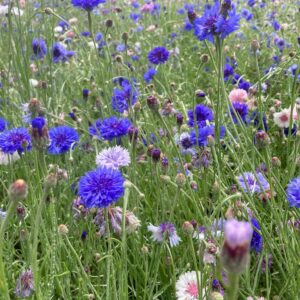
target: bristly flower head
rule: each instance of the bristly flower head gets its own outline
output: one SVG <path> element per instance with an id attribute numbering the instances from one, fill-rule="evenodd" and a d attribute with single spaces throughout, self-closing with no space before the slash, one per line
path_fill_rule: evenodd
<path id="1" fill-rule="evenodd" d="M 253 231 L 251 224 L 248 222 L 240 222 L 234 219 L 226 221 L 225 225 L 224 232 L 225 239 L 222 251 L 222 259 L 225 269 L 232 273 L 239 273 L 243 271 L 246 267 L 248 263 L 249 259 L 249 255 L 250 245 L 252 237 Z"/>
<path id="2" fill-rule="evenodd" d="M 253 173 L 249 172 L 244 173 L 238 177 L 238 180 L 239 184 L 243 190 L 247 193 L 253 194 L 256 193 L 260 193 L 264 191 L 268 191 L 270 188 L 270 186 L 268 182 L 265 178 L 262 173 L 256 173 L 256 177 Z"/>
<path id="3" fill-rule="evenodd" d="M 198 289 L 198 280 L 201 281 L 201 272 L 191 271 L 183 274 L 181 274 L 176 283 L 176 299 L 179 300 L 198 300 L 200 295 Z M 203 289 L 201 299 L 205 299 L 204 294 L 205 296 L 205 289 Z M 201 285 L 199 281 L 200 287 Z"/>
<path id="4" fill-rule="evenodd" d="M 91 11 L 100 4 L 106 2 L 106 0 L 72 0 L 71 2 L 74 7 L 79 7 L 87 11 Z"/>
<path id="5" fill-rule="evenodd" d="M 20 275 L 17 281 L 16 286 L 15 292 L 18 297 L 20 297 L 25 298 L 30 297 L 34 290 L 34 286 L 33 273 L 31 269 L 24 271 L 20 274 Z"/>
<path id="6" fill-rule="evenodd" d="M 49 134 L 50 140 L 50 144 L 48 150 L 50 154 L 58 155 L 67 152 L 71 147 L 75 147 L 79 139 L 77 131 L 74 128 L 66 126 L 59 126 L 50 129 Z"/>
<path id="7" fill-rule="evenodd" d="M 114 146 L 116 147 L 111 147 L 103 150 L 98 154 L 96 158 L 96 162 L 97 166 L 101 166 L 114 169 L 117 169 L 124 166 L 128 166 L 130 163 L 130 156 L 128 150 L 119 146 Z"/>
<path id="8" fill-rule="evenodd" d="M 168 61 L 169 57 L 169 51 L 164 47 L 155 47 L 155 48 L 151 50 L 148 54 L 148 58 L 149 62 L 156 65 L 163 64 Z"/>
<path id="9" fill-rule="evenodd" d="M 177 234 L 174 224 L 170 223 L 163 223 L 158 226 L 155 226 L 151 224 L 146 228 L 152 233 L 152 240 L 161 243 L 162 243 L 165 237 L 167 241 L 168 241 L 171 247 L 177 246 L 180 243 L 181 239 Z"/>
<path id="10" fill-rule="evenodd" d="M 116 138 L 120 138 L 125 135 L 127 134 L 128 130 L 131 126 L 132 125 L 130 121 L 126 118 L 120 118 L 120 119 L 115 116 L 111 116 L 110 118 L 104 119 L 99 128 L 100 133 L 101 137 L 105 140 L 109 140 L 110 141 Z"/>
<path id="11" fill-rule="evenodd" d="M 287 194 L 287 199 L 290 205 L 290 206 L 298 208 L 300 208 L 300 177 L 297 177 L 293 179 L 289 182 L 286 192 Z"/>
<path id="12" fill-rule="evenodd" d="M 88 208 L 96 207 L 101 208 L 106 207 L 117 201 L 124 193 L 124 183 L 125 181 L 120 171 L 104 167 L 100 167 L 96 169 L 86 173 L 79 181 L 79 188 L 78 193 L 84 206 Z"/>
<path id="13" fill-rule="evenodd" d="M 196 120 L 196 124 L 200 127 L 202 127 L 206 126 L 206 121 L 213 121 L 214 117 L 213 112 L 210 108 L 202 104 L 197 104 L 194 109 L 195 110 L 189 110 L 188 113 L 188 118 L 189 118 L 188 122 L 187 122 L 190 127 L 194 127 Z"/>
<path id="14" fill-rule="evenodd" d="M 233 32 L 238 29 L 240 17 L 236 13 L 235 9 L 231 10 L 227 6 L 226 13 L 220 6 L 219 1 L 216 1 L 213 6 L 207 5 L 204 13 L 202 17 L 198 18 L 194 21 L 195 34 L 197 38 L 201 41 L 203 40 L 207 40 L 213 43 L 216 37 L 223 39 Z"/>
<path id="15" fill-rule="evenodd" d="M 11 154 L 15 153 L 17 151 L 21 153 L 25 151 L 29 151 L 31 148 L 31 138 L 27 129 L 25 128 L 14 128 L 10 130 L 6 130 L 0 134 L 0 148 L 4 153 Z"/>

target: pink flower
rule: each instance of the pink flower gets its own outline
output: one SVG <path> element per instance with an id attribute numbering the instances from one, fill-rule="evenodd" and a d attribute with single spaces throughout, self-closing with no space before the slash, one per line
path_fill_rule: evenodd
<path id="1" fill-rule="evenodd" d="M 283 128 L 288 128 L 290 123 L 291 109 L 292 108 L 287 108 L 289 109 L 284 109 L 280 112 L 274 113 L 274 122 L 278 127 Z M 293 120 L 297 120 L 298 119 L 297 112 L 298 111 L 294 110 L 292 116 Z"/>
<path id="2" fill-rule="evenodd" d="M 230 92 L 229 97 L 229 98 L 232 103 L 236 102 L 240 102 L 242 103 L 247 101 L 248 95 L 246 91 L 242 89 L 234 89 Z"/>
<path id="3" fill-rule="evenodd" d="M 142 14 L 143 13 L 151 13 L 154 8 L 154 4 L 152 3 L 147 3 L 143 5 L 140 10 Z"/>

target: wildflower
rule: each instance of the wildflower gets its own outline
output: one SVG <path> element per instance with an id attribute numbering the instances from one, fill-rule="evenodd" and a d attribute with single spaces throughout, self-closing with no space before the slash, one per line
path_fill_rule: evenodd
<path id="1" fill-rule="evenodd" d="M 74 128 L 62 125 L 62 126 L 55 127 L 50 129 L 49 134 L 50 140 L 50 144 L 48 148 L 48 152 L 51 154 L 56 155 L 62 154 L 68 151 L 72 146 L 72 150 L 75 147 L 79 139 L 77 131 Z"/>
<path id="2" fill-rule="evenodd" d="M 181 274 L 176 283 L 176 299 L 179 300 L 198 300 L 199 298 L 198 281 L 199 279 L 199 284 L 201 287 L 201 273 L 199 272 L 194 271 L 190 271 L 183 274 Z M 202 295 L 201 299 L 205 300 L 205 289 L 202 290 Z"/>
<path id="3" fill-rule="evenodd" d="M 187 155 L 189 154 L 193 155 L 197 152 L 196 151 L 193 147 L 195 145 L 195 141 L 191 139 L 190 133 L 186 132 L 184 132 L 178 137 L 179 136 L 175 136 L 175 143 L 179 145 L 180 151 L 183 155 Z"/>
<path id="4" fill-rule="evenodd" d="M 263 244 L 263 240 L 262 237 L 258 231 L 260 230 L 260 226 L 258 222 L 255 218 L 251 218 L 251 221 L 253 229 L 253 233 L 250 246 L 251 250 L 255 250 L 256 253 L 258 253 L 262 251 Z"/>
<path id="5" fill-rule="evenodd" d="M 99 208 L 106 207 L 117 201 L 124 193 L 124 185 L 123 187 L 125 181 L 120 171 L 104 167 L 100 167 L 96 169 L 88 172 L 80 178 L 78 186 L 78 194 L 81 198 L 82 204 L 87 208 L 97 207 Z"/>
<path id="6" fill-rule="evenodd" d="M 20 154 L 21 153 L 25 151 L 29 151 L 31 148 L 31 138 L 27 129 L 25 128 L 14 128 L 10 130 L 5 130 L 4 132 L 0 133 L 0 148 L 2 152 L 8 154 L 12 154 L 16 152 L 17 150 Z"/>
<path id="7" fill-rule="evenodd" d="M 114 146 L 116 147 L 111 147 L 103 150 L 98 154 L 96 158 L 96 162 L 97 166 L 101 166 L 114 169 L 117 169 L 124 166 L 128 166 L 130 163 L 130 156 L 128 150 L 123 148 L 119 146 Z"/>
<path id="8" fill-rule="evenodd" d="M 36 38 L 32 40 L 32 48 L 34 55 L 37 59 L 42 59 L 47 53 L 47 46 L 45 40 L 43 38 L 39 38 L 39 39 Z"/>
<path id="9" fill-rule="evenodd" d="M 144 79 L 147 84 L 149 84 L 157 73 L 157 70 L 153 68 L 149 68 L 145 73 L 144 75 Z"/>
<path id="10" fill-rule="evenodd" d="M 112 99 L 112 107 L 114 111 L 122 113 L 137 102 L 138 92 L 136 88 L 136 83 L 134 79 L 133 79 L 131 84 L 129 80 L 122 78 L 122 80 L 119 80 L 120 89 L 115 88 L 113 92 Z"/>
<path id="11" fill-rule="evenodd" d="M 19 277 L 17 281 L 16 286 L 15 292 L 18 297 L 20 297 L 25 298 L 30 297 L 34 290 L 34 284 L 33 273 L 31 269 L 29 269 L 27 270 L 22 272 Z"/>
<path id="12" fill-rule="evenodd" d="M 169 57 L 169 52 L 166 48 L 162 47 L 154 47 L 148 54 L 148 58 L 149 62 L 156 65 L 163 64 L 168 61 Z"/>
<path id="13" fill-rule="evenodd" d="M 241 273 L 246 267 L 248 263 L 249 259 L 249 252 L 253 231 L 251 224 L 247 222 L 240 222 L 234 219 L 228 220 L 225 224 L 224 232 L 225 238 L 221 256 L 225 269 L 232 273 Z"/>
<path id="14" fill-rule="evenodd" d="M 90 11 L 91 11 L 98 6 L 98 5 L 106 2 L 106 0 L 71 0 L 71 2 L 74 7 L 78 7 L 89 12 Z"/>
<path id="15" fill-rule="evenodd" d="M 256 173 L 256 177 L 253 173 L 249 172 L 244 173 L 238 177 L 238 180 L 239 184 L 244 191 L 251 194 L 258 193 L 260 193 L 264 191 L 268 191 L 270 188 L 270 186 L 268 182 L 262 174 L 263 173 Z"/>
<path id="16" fill-rule="evenodd" d="M 247 104 L 238 102 L 235 102 L 232 104 L 233 108 L 230 108 L 230 112 L 234 123 L 239 123 L 239 119 L 241 119 L 241 121 L 246 122 L 246 118 L 248 114 L 248 108 Z"/>
<path id="17" fill-rule="evenodd" d="M 293 207 L 300 208 L 300 177 L 296 177 L 290 181 L 286 190 L 287 198 L 288 201 L 291 207 Z"/>
<path id="18" fill-rule="evenodd" d="M 170 223 L 163 223 L 158 226 L 155 226 L 151 224 L 146 228 L 152 233 L 152 240 L 160 243 L 164 242 L 163 241 L 165 237 L 169 243 L 171 247 L 177 246 L 180 243 L 181 239 L 177 234 L 174 224 Z"/>
<path id="19" fill-rule="evenodd" d="M 222 12 L 219 1 L 216 1 L 213 6 L 206 6 L 203 16 L 195 19 L 194 23 L 195 35 L 200 41 L 207 40 L 213 43 L 216 37 L 223 39 L 229 35 L 233 32 L 238 29 L 240 17 L 236 13 L 235 8 L 230 12 L 230 7 L 226 9 L 227 10 Z"/>
<path id="20" fill-rule="evenodd" d="M 122 208 L 117 206 L 118 207 L 112 207 L 108 208 L 108 219 L 114 233 L 118 235 L 122 235 L 122 226 L 123 210 Z M 125 228 L 126 232 L 130 234 L 133 233 L 140 227 L 141 223 L 139 219 L 135 216 L 133 212 L 126 210 L 125 215 Z M 94 219 L 94 223 L 99 226 L 98 236 L 102 236 L 106 233 L 105 218 L 105 213 L 104 209 L 98 209 L 96 215 Z"/>
<path id="21" fill-rule="evenodd" d="M 7 128 L 9 124 L 5 119 L 0 117 L 0 132 L 3 132 L 6 128 L 7 130 Z"/>
<path id="22" fill-rule="evenodd" d="M 60 224 L 58 227 L 58 229 L 57 229 L 59 234 L 62 235 L 68 235 L 69 231 L 68 227 L 64 224 Z"/>
<path id="23" fill-rule="evenodd" d="M 65 62 L 70 58 L 76 54 L 72 51 L 67 50 L 61 43 L 56 42 L 56 43 L 53 44 L 51 52 L 52 54 L 52 60 L 54 63 Z"/>
<path id="24" fill-rule="evenodd" d="M 19 159 L 20 157 L 17 151 L 13 152 L 15 153 L 10 154 L 4 153 L 4 152 L 0 150 L 0 165 L 8 165 L 13 162 Z"/>
<path id="25" fill-rule="evenodd" d="M 206 126 L 199 128 L 198 129 L 198 137 L 196 136 L 196 132 L 193 130 L 190 135 L 191 137 L 192 142 L 196 144 L 196 140 L 198 141 L 198 145 L 201 147 L 209 145 L 208 144 L 208 139 L 210 136 L 214 137 L 215 135 L 215 126 L 213 125 L 208 125 L 210 126 Z M 220 138 L 223 138 L 225 134 L 225 128 L 222 126 L 221 125 L 220 132 Z"/>
<path id="26" fill-rule="evenodd" d="M 151 149 L 151 156 L 154 162 L 158 162 L 159 161 L 161 157 L 161 153 L 160 149 L 156 148 L 152 148 L 154 149 Z"/>
<path id="27" fill-rule="evenodd" d="M 194 109 L 195 110 L 189 110 L 188 113 L 188 117 L 189 119 L 187 123 L 190 127 L 193 127 L 196 120 L 197 125 L 200 127 L 201 127 L 205 126 L 207 121 L 213 121 L 214 117 L 213 112 L 210 108 L 202 104 L 197 104 Z"/>
<path id="28" fill-rule="evenodd" d="M 128 131 L 128 130 L 131 126 L 131 122 L 126 118 L 120 118 L 120 119 L 115 116 L 112 116 L 108 118 L 103 120 L 99 127 L 100 135 L 104 140 L 106 140 L 110 141 L 116 138 L 121 138 L 121 137 L 126 135 Z"/>
<path id="29" fill-rule="evenodd" d="M 266 132 L 262 130 L 259 130 L 255 135 L 255 143 L 258 149 L 263 149 L 268 145 L 271 143 L 270 138 Z"/>
<path id="30" fill-rule="evenodd" d="M 248 95 L 246 91 L 242 89 L 234 89 L 230 92 L 229 97 L 229 98 L 232 103 L 236 102 L 240 102 L 243 103 L 247 101 L 247 99 Z"/>
<path id="31" fill-rule="evenodd" d="M 288 128 L 290 124 L 291 109 L 289 107 L 288 109 L 284 109 L 280 112 L 274 113 L 273 118 L 274 116 L 274 122 L 278 127 L 283 128 Z M 292 114 L 293 119 L 297 119 L 297 113 L 295 110 Z"/>

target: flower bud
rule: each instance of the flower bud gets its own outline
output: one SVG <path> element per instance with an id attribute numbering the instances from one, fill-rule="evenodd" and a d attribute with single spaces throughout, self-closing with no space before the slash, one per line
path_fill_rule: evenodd
<path id="1" fill-rule="evenodd" d="M 225 239 L 224 244 L 222 250 L 221 258 L 224 266 L 227 271 L 233 273 L 239 273 L 243 272 L 246 268 L 249 261 L 249 257 L 250 245 L 252 237 L 253 231 L 251 224 L 248 222 L 240 222 L 234 219 L 228 220 L 225 224 L 224 233 Z"/>
<path id="2" fill-rule="evenodd" d="M 184 174 L 182 173 L 178 173 L 175 179 L 175 181 L 178 186 L 178 187 L 182 187 L 184 186 L 186 182 L 186 178 Z"/>
<path id="3" fill-rule="evenodd" d="M 207 54 L 202 54 L 200 57 L 200 61 L 203 63 L 205 63 L 209 62 L 209 55 Z"/>
<path id="4" fill-rule="evenodd" d="M 113 25 L 113 20 L 109 19 L 107 20 L 106 20 L 105 24 L 107 28 L 111 28 Z"/>
<path id="5" fill-rule="evenodd" d="M 257 148 L 262 149 L 269 145 L 271 141 L 270 142 L 270 138 L 266 132 L 262 130 L 259 130 L 255 135 L 255 141 Z"/>
<path id="6" fill-rule="evenodd" d="M 258 41 L 257 40 L 253 40 L 251 43 L 251 49 L 254 53 L 255 52 L 260 49 L 260 45 Z"/>
<path id="7" fill-rule="evenodd" d="M 10 185 L 8 194 L 11 201 L 21 201 L 25 199 L 27 197 L 28 193 L 28 187 L 26 183 L 23 179 L 19 179 Z"/>
<path id="8" fill-rule="evenodd" d="M 182 226 L 183 231 L 188 234 L 192 234 L 194 231 L 194 227 L 192 223 L 188 221 L 185 221 Z"/>
<path id="9" fill-rule="evenodd" d="M 61 235 L 67 235 L 69 231 L 67 226 L 63 224 L 60 224 L 58 227 L 58 233 Z"/>
<path id="10" fill-rule="evenodd" d="M 159 102 L 157 98 L 153 95 L 149 95 L 151 96 L 148 96 L 147 100 L 147 104 L 149 108 L 153 111 L 158 111 L 159 107 Z"/>

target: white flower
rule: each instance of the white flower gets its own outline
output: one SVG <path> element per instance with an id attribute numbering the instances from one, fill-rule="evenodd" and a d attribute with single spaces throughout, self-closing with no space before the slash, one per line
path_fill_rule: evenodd
<path id="1" fill-rule="evenodd" d="M 155 226 L 151 224 L 146 228 L 152 233 L 152 240 L 157 242 L 162 243 L 165 236 L 166 240 L 168 240 L 171 247 L 177 246 L 180 243 L 181 239 L 177 234 L 174 224 L 170 223 L 163 223 L 158 226 Z"/>
<path id="2" fill-rule="evenodd" d="M 291 110 L 289 107 L 288 109 L 284 109 L 280 112 L 274 113 L 274 122 L 278 127 L 283 128 L 288 128 L 290 123 Z M 294 110 L 292 116 L 293 120 L 297 120 L 297 114 L 296 110 Z"/>
<path id="3" fill-rule="evenodd" d="M 128 150 L 119 146 L 114 146 L 116 147 L 112 147 L 102 150 L 96 157 L 96 162 L 97 166 L 101 166 L 114 169 L 117 169 L 124 166 L 128 166 L 131 162 L 130 157 Z"/>
<path id="4" fill-rule="evenodd" d="M 7 154 L 5 153 L 0 150 L 0 165 L 7 165 L 19 159 L 20 157 L 18 153 L 16 152 L 15 152 L 12 154 Z"/>
<path id="5" fill-rule="evenodd" d="M 180 276 L 176 283 L 176 299 L 179 300 L 198 300 L 199 298 L 199 294 L 197 276 L 197 272 L 198 274 L 198 278 L 200 286 L 201 284 L 201 272 L 191 271 L 185 273 L 181 275 Z M 205 289 L 202 289 L 202 300 L 206 300 L 205 293 Z"/>

